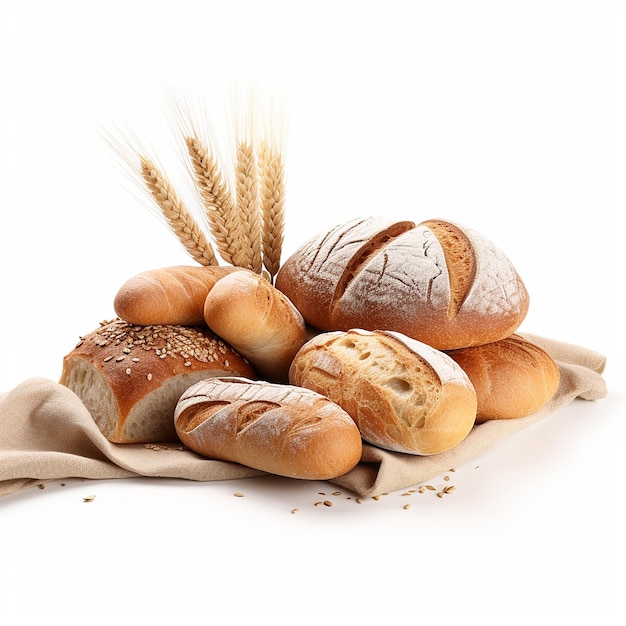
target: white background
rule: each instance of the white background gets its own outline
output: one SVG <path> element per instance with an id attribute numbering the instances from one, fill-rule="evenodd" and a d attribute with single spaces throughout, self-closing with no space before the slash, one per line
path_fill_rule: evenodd
<path id="1" fill-rule="evenodd" d="M 222 99 L 233 84 L 258 84 L 286 95 L 289 128 L 286 255 L 315 232 L 357 216 L 382 214 L 417 221 L 439 216 L 470 225 L 495 241 L 514 262 L 531 295 L 531 309 L 521 329 L 592 348 L 608 356 L 608 398 L 593 403 L 578 401 L 541 423 L 518 434 L 452 474 L 457 490 L 442 500 L 426 493 L 407 500 L 398 492 L 358 505 L 343 493 L 332 508 L 313 506 L 332 485 L 267 479 L 208 484 L 139 480 L 87 483 L 71 479 L 0 500 L 0 617 L 8 625 L 61 616 L 66 624 L 186 620 L 239 624 L 270 616 L 277 623 L 373 623 L 406 619 L 444 625 L 480 619 L 485 624 L 617 623 L 625 616 L 618 597 L 624 586 L 624 500 L 623 233 L 617 219 L 626 202 L 626 15 L 623 2 L 595 1 L 284 2 L 3 0 L 0 4 L 2 135 L 0 217 L 0 391 L 33 376 L 59 377 L 62 358 L 82 335 L 113 315 L 112 298 L 120 284 L 138 271 L 190 261 L 168 230 L 134 195 L 102 140 L 102 131 L 127 122 L 164 161 L 177 157 L 164 106 L 166 90 L 201 91 L 219 133 L 228 125 Z"/>

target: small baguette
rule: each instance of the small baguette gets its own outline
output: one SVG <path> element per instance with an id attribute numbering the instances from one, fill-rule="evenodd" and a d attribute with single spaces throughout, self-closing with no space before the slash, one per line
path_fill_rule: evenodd
<path id="1" fill-rule="evenodd" d="M 204 320 L 208 327 L 250 361 L 260 375 L 273 382 L 287 382 L 289 367 L 294 356 L 307 339 L 307 330 L 303 317 L 287 297 L 263 277 L 249 270 L 243 270 L 222 278 L 207 295 L 204 306 Z"/>
<path id="2" fill-rule="evenodd" d="M 233 266 L 188 266 L 181 265 L 149 270 L 133 276 L 120 287 L 114 299 L 114 310 L 119 317 L 129 323 L 143 325 L 170 324 L 192 326 L 204 324 L 203 306 L 207 295 L 216 282 L 228 274 L 241 269 Z"/>
<path id="3" fill-rule="evenodd" d="M 555 361 L 544 350 L 516 334 L 496 342 L 447 352 L 467 374 L 473 384 L 477 394 L 477 424 L 489 420 L 521 418 L 534 413 L 552 398 L 558 387 L 560 379 L 559 369 Z"/>
<path id="4" fill-rule="evenodd" d="M 355 421 L 364 440 L 376 446 L 398 452 L 419 455 L 431 455 L 449 450 L 461 442 L 470 432 L 475 422 L 477 403 L 475 391 L 466 373 L 447 355 L 427 345 L 394 332 L 353 329 L 346 332 L 332 332 L 320 334 L 307 342 L 293 360 L 289 375 L 290 383 L 311 389 L 324 395 L 342 407 Z"/>
<path id="5" fill-rule="evenodd" d="M 274 474 L 298 479 L 323 480 L 334 478 L 351 470 L 361 460 L 362 442 L 357 426 L 346 412 L 326 398 L 309 390 L 282 384 L 275 384 L 238 377 L 209 379 L 192 386 L 182 395 L 175 409 L 174 420 L 179 439 L 189 448 L 204 457 L 233 462 Z"/>

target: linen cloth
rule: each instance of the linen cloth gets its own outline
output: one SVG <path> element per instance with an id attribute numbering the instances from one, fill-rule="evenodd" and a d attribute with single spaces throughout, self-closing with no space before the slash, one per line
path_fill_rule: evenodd
<path id="1" fill-rule="evenodd" d="M 67 478 L 114 479 L 140 476 L 184 479 L 196 481 L 213 481 L 260 476 L 263 472 L 232 463 L 203 458 L 175 443 L 153 444 L 113 444 L 102 435 L 85 406 L 76 394 L 53 380 L 39 377 L 25 380 L 9 392 L 0 393 L 0 497 L 49 481 Z M 604 356 L 590 349 L 526 333 L 518 333 L 542 348 L 556 360 L 560 371 L 560 384 L 553 398 L 537 412 L 525 418 L 509 420 L 493 420 L 475 426 L 466 439 L 450 451 L 432 456 L 417 456 L 387 451 L 364 443 L 361 462 L 347 474 L 329 481 L 362 496 L 372 496 L 417 485 L 475 458 L 502 439 L 545 418 L 577 398 L 590 401 L 602 399 L 608 392 L 602 375 L 607 362 Z"/>

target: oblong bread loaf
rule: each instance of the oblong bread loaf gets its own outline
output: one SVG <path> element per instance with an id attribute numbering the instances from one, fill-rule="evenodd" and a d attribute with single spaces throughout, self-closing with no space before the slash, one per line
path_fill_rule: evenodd
<path id="1" fill-rule="evenodd" d="M 307 389 L 262 381 L 253 381 L 242 378 L 216 378 L 198 383 L 187 390 L 180 399 L 175 410 L 175 427 L 181 441 L 192 450 L 205 457 L 234 462 L 270 473 L 300 479 L 324 480 L 337 477 L 351 470 L 361 460 L 362 442 L 357 426 L 346 412 L 328 399 Z"/>
<path id="2" fill-rule="evenodd" d="M 193 266 L 180 265 L 148 270 L 131 277 L 120 287 L 114 298 L 114 309 L 117 316 L 130 323 L 144 325 L 169 324 L 193 326 L 204 324 L 204 303 L 209 292 L 218 280 L 231 273 L 242 269 L 231 266 Z"/>
<path id="3" fill-rule="evenodd" d="M 559 369 L 555 361 L 544 350 L 518 335 L 513 336 L 491 343 L 447 352 L 461 367 L 467 374 L 474 386 L 478 398 L 477 423 L 489 420 L 521 418 L 534 413 L 552 398 L 558 387 L 560 379 Z"/>
<path id="4" fill-rule="evenodd" d="M 304 345 L 293 360 L 290 370 L 290 383 L 311 389 L 326 396 L 344 408 L 354 419 L 364 440 L 379 447 L 408 454 L 427 455 L 436 454 L 453 448 L 469 434 L 475 422 L 477 403 L 475 391 L 465 372 L 447 355 L 427 345 L 395 332 L 352 329 L 345 332 L 332 332 L 319 334 Z"/>
<path id="5" fill-rule="evenodd" d="M 210 328 L 250 361 L 261 376 L 272 382 L 287 382 L 289 367 L 294 356 L 307 339 L 307 329 L 302 315 L 285 295 L 260 275 L 248 270 L 243 270 L 222 278 L 209 292 L 204 303 L 204 321 Z"/>

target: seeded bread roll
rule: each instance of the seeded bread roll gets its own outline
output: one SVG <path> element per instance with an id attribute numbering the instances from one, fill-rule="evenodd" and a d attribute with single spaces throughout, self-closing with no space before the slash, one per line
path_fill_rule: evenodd
<path id="1" fill-rule="evenodd" d="M 467 374 L 474 386 L 478 398 L 477 422 L 481 423 L 488 420 L 521 418 L 534 413 L 553 397 L 559 385 L 560 373 L 556 362 L 541 348 L 519 336 L 515 335 L 496 342 L 447 352 Z"/>
<path id="2" fill-rule="evenodd" d="M 180 399 L 175 410 L 175 423 L 178 436 L 185 445 L 199 454 L 210 458 L 234 462 L 270 473 L 299 479 L 322 480 L 334 478 L 351 470 L 361 460 L 362 442 L 358 429 L 348 414 L 325 397 L 306 389 L 283 384 L 275 384 L 238 378 L 215 378 L 198 383 L 187 390 Z"/>
<path id="3" fill-rule="evenodd" d="M 222 278 L 211 290 L 207 296 L 204 306 L 204 320 L 209 327 L 251 362 L 260 375 L 272 382 L 287 382 L 290 364 L 297 351 L 306 342 L 307 330 L 303 317 L 286 296 L 260 275 L 248 270 L 243 270 Z"/>
<path id="4" fill-rule="evenodd" d="M 461 442 L 470 432 L 475 422 L 477 403 L 475 391 L 465 372 L 447 355 L 427 345 L 395 332 L 353 329 L 346 332 L 331 332 L 318 335 L 304 345 L 294 359 L 290 369 L 290 383 L 305 387 L 324 395 L 347 411 L 355 421 L 365 441 L 382 448 L 415 455 L 431 455 L 449 450 Z"/>
<path id="5" fill-rule="evenodd" d="M 396 222 L 374 217 L 355 220 L 340 225 L 311 239 L 286 260 L 276 277 L 276 287 L 285 293 L 300 311 L 308 324 L 325 331 L 346 330 L 353 328 L 394 330 L 444 351 L 492 342 L 511 335 L 525 318 L 529 303 L 528 294 L 520 277 L 505 254 L 476 231 L 442 220 L 430 220 L 417 225 L 411 222 Z"/>
<path id="6" fill-rule="evenodd" d="M 189 266 L 181 265 L 149 270 L 136 275 L 127 280 L 120 288 L 114 298 L 114 308 L 116 315 L 129 323 L 143 325 L 168 324 L 194 326 L 204 324 L 204 303 L 208 293 L 218 280 L 230 273 L 242 269 L 230 266 Z"/>
<path id="7" fill-rule="evenodd" d="M 90 412 L 100 430 L 109 441 L 116 443 L 142 443 L 176 441 L 173 417 L 175 405 L 181 395 L 190 385 L 207 378 L 217 376 L 239 375 L 254 378 L 255 373 L 251 365 L 208 329 L 170 325 L 139 326 L 115 319 L 81 338 L 80 342 L 64 359 L 60 382 L 78 395 Z"/>

